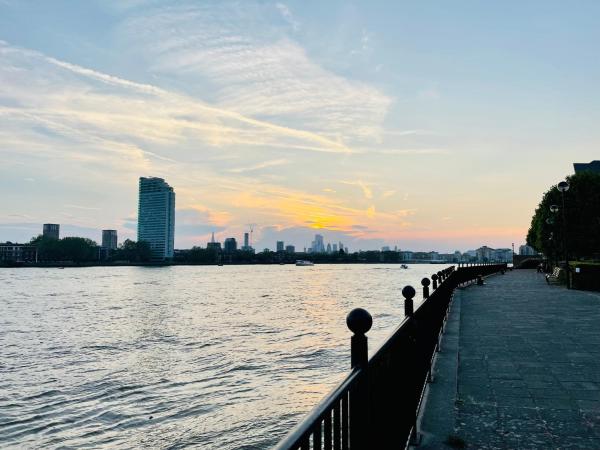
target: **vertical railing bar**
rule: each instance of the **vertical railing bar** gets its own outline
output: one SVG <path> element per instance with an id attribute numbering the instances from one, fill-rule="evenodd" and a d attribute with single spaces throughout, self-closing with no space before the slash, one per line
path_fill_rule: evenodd
<path id="1" fill-rule="evenodd" d="M 322 450 L 322 431 L 321 420 L 319 419 L 315 426 L 313 434 L 313 450 Z"/>
<path id="2" fill-rule="evenodd" d="M 332 450 L 332 412 L 330 409 L 326 414 L 324 421 L 324 432 L 323 436 L 324 442 L 324 450 Z"/>
<path id="3" fill-rule="evenodd" d="M 310 450 L 310 447 L 309 436 L 305 437 L 307 438 L 304 438 L 301 444 L 301 450 Z"/>
<path id="4" fill-rule="evenodd" d="M 349 415 L 348 406 L 348 393 L 346 392 L 342 398 L 342 450 L 348 450 L 348 442 L 349 426 L 348 419 Z"/>
<path id="5" fill-rule="evenodd" d="M 340 405 L 340 401 L 338 400 L 335 405 L 333 411 L 334 417 L 333 432 L 334 446 L 334 450 L 341 450 L 341 424 Z"/>

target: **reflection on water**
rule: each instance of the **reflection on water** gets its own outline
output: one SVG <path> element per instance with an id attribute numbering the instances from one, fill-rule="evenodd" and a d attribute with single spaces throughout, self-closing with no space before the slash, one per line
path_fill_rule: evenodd
<path id="1" fill-rule="evenodd" d="M 0 447 L 15 447 L 176 448 L 190 446 L 201 448 L 270 448 L 348 372 L 350 332 L 345 327 L 345 316 L 353 307 L 366 307 L 374 316 L 374 326 L 369 334 L 372 351 L 402 318 L 401 288 L 408 283 L 418 286 L 421 278 L 438 271 L 441 266 L 415 265 L 404 271 L 396 265 L 321 265 L 310 267 L 274 266 L 175 267 L 153 268 L 136 267 L 64 269 L 0 269 L 0 319 Z"/>

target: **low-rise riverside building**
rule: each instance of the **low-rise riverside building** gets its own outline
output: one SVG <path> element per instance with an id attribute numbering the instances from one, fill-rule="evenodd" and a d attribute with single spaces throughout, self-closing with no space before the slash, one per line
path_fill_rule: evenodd
<path id="1" fill-rule="evenodd" d="M 537 254 L 537 252 L 531 246 L 527 245 L 521 245 L 519 248 L 519 255 L 528 256 L 538 255 Z"/>
<path id="2" fill-rule="evenodd" d="M 0 262 L 7 263 L 37 262 L 37 248 L 35 245 L 23 244 L 19 244 L 7 242 L 8 243 L 0 244 Z"/>

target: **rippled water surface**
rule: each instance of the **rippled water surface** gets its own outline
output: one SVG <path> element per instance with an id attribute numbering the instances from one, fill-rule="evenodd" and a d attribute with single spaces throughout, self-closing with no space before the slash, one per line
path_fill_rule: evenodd
<path id="1" fill-rule="evenodd" d="M 366 307 L 374 317 L 374 327 L 369 333 L 371 351 L 381 342 L 402 319 L 401 288 L 407 283 L 418 287 L 420 279 L 439 270 L 443 266 L 415 265 L 405 271 L 396 265 L 322 265 L 304 267 L 274 266 L 105 267 L 62 269 L 0 269 L 0 447 L 51 448 L 171 448 L 258 449 L 271 447 L 347 373 L 349 365 L 349 333 L 344 318 L 353 307 Z"/>

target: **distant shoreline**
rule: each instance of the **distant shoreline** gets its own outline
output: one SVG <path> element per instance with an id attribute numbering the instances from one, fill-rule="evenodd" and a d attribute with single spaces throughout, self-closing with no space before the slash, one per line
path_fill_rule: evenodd
<path id="1" fill-rule="evenodd" d="M 155 267 L 178 266 L 220 266 L 216 263 L 205 263 L 173 262 L 138 263 L 128 262 L 100 263 L 75 263 L 66 262 L 38 263 L 22 263 L 4 264 L 0 265 L 0 269 L 5 268 L 73 268 L 96 267 Z M 346 265 L 367 264 L 371 265 L 380 264 L 392 265 L 413 264 L 426 265 L 424 264 L 437 265 L 442 264 L 453 265 L 459 263 L 453 262 L 431 262 L 427 261 L 409 262 L 384 262 L 362 261 L 340 261 L 338 262 L 315 262 L 315 265 Z M 273 262 L 229 262 L 221 264 L 224 266 L 238 266 L 261 265 L 295 265 L 294 262 L 285 263 Z"/>

